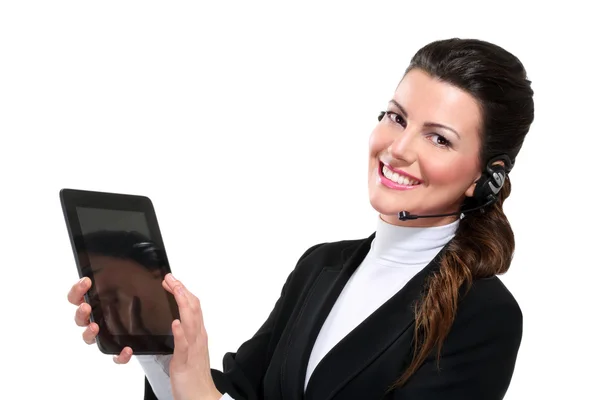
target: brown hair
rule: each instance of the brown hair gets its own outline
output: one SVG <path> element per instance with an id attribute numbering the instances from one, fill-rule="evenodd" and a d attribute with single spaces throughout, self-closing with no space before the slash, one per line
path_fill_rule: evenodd
<path id="1" fill-rule="evenodd" d="M 480 161 L 482 169 L 490 158 L 500 154 L 507 154 L 513 164 L 534 119 L 533 93 L 523 65 L 515 56 L 498 46 L 481 40 L 457 38 L 433 42 L 420 49 L 413 58 L 406 72 L 415 69 L 423 70 L 433 77 L 462 89 L 478 100 L 482 114 Z M 443 343 L 452 327 L 461 293 L 466 293 L 474 280 L 505 273 L 511 264 L 515 243 L 513 232 L 502 207 L 511 192 L 511 184 L 508 176 L 496 202 L 483 213 L 466 214 L 460 222 L 454 238 L 449 243 L 441 260 L 439 271 L 430 275 L 421 298 L 415 306 L 415 345 L 413 358 L 403 374 L 390 389 L 404 385 L 418 369 L 433 350 L 437 350 L 438 366 Z M 465 205 L 473 200 L 466 198 Z"/>

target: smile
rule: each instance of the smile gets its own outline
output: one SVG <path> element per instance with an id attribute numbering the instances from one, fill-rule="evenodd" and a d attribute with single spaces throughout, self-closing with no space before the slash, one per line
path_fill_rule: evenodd
<path id="1" fill-rule="evenodd" d="M 393 170 L 388 166 L 380 162 L 379 169 L 379 176 L 382 184 L 389 188 L 399 190 L 406 190 L 415 188 L 421 184 L 421 181 L 413 177 L 409 176 L 401 171 Z"/>

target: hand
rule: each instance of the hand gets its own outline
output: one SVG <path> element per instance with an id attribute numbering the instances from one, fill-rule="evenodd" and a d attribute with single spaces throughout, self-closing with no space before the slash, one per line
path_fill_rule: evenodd
<path id="1" fill-rule="evenodd" d="M 96 343 L 96 337 L 99 332 L 99 326 L 95 323 L 90 323 L 91 306 L 85 302 L 84 295 L 87 293 L 91 286 L 91 279 L 84 277 L 74 285 L 72 287 L 68 294 L 68 299 L 71 304 L 78 306 L 78 307 L 75 313 L 75 322 L 78 326 L 86 328 L 82 335 L 84 342 L 90 345 Z M 118 364 L 126 364 L 130 360 L 133 353 L 132 349 L 129 347 L 125 347 L 118 356 L 114 356 L 113 361 Z"/>
<path id="2" fill-rule="evenodd" d="M 173 356 L 170 365 L 170 376 L 172 391 L 175 400 L 218 400 L 223 396 L 217 389 L 212 378 L 209 359 L 207 335 L 204 324 L 199 299 L 186 289 L 184 285 L 175 279 L 172 274 L 168 274 L 163 282 L 163 287 L 168 291 L 173 294 L 178 305 L 181 320 L 175 320 L 172 325 L 175 346 Z"/>

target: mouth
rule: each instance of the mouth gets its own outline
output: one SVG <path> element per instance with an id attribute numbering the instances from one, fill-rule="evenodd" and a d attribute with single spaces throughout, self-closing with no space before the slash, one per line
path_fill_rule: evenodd
<path id="1" fill-rule="evenodd" d="M 400 190 L 406 190 L 413 189 L 419 186 L 422 182 L 422 181 L 407 174 L 402 171 L 397 170 L 393 169 L 389 166 L 380 161 L 379 164 L 379 170 L 378 172 L 381 183 L 385 186 L 391 189 Z"/>

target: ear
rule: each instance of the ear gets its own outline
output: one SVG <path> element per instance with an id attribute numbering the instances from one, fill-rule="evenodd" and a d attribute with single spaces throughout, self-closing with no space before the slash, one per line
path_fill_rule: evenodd
<path id="1" fill-rule="evenodd" d="M 468 197 L 473 197 L 475 188 L 477 184 L 477 179 L 478 181 L 481 177 L 481 174 L 480 174 L 473 184 L 470 185 L 467 189 L 465 193 L 465 196 Z"/>

